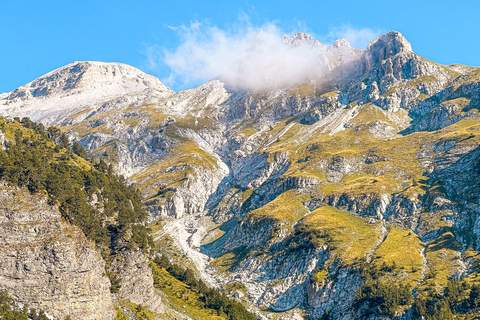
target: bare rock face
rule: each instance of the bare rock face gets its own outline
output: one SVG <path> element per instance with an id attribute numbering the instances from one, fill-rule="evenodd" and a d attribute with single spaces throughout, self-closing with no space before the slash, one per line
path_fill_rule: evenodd
<path id="1" fill-rule="evenodd" d="M 369 55 L 374 63 L 384 60 L 402 52 L 412 52 L 412 48 L 410 43 L 405 39 L 401 33 L 394 31 L 392 31 L 380 37 L 373 41 L 369 44 L 368 49 Z"/>
<path id="2" fill-rule="evenodd" d="M 79 229 L 62 221 L 58 210 L 48 205 L 45 196 L 33 195 L 22 189 L 8 187 L 2 184 L 0 188 L 0 242 L 2 246 L 0 250 L 0 289 L 5 290 L 19 303 L 42 309 L 55 319 L 64 319 L 68 314 L 72 319 L 93 320 L 114 319 L 114 313 L 110 289 L 110 283 L 104 272 L 104 262 L 100 255 Z"/>
<path id="3" fill-rule="evenodd" d="M 151 311 L 158 313 L 163 313 L 165 309 L 161 297 L 157 294 L 153 285 L 153 276 L 151 267 L 148 258 L 140 251 L 123 251 L 117 255 L 116 259 L 112 263 L 110 270 L 118 273 L 121 278 L 121 287 L 116 296 L 118 300 L 129 300 L 135 304 L 139 304 L 147 308 Z"/>
<path id="4" fill-rule="evenodd" d="M 310 283 L 308 287 L 308 302 L 312 309 L 312 317 L 321 317 L 326 311 L 335 319 L 355 319 L 355 315 L 351 312 L 356 292 L 356 291 L 352 289 L 361 286 L 362 280 L 358 274 L 354 271 L 346 269 L 340 269 L 335 271 L 338 272 L 338 277 L 336 282 L 325 280 L 321 283 Z"/>

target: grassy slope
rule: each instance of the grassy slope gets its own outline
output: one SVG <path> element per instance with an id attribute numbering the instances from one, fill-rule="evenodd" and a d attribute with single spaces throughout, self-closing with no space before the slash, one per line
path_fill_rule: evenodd
<path id="1" fill-rule="evenodd" d="M 402 129 L 390 114 L 373 105 L 366 105 L 359 108 L 359 113 L 352 121 L 354 126 L 332 136 L 327 133 L 306 134 L 311 127 L 297 123 L 286 132 L 265 150 L 270 156 L 276 152 L 289 151 L 292 164 L 283 177 L 293 177 L 297 176 L 314 177 L 321 181 L 319 187 L 311 190 L 309 196 L 322 195 L 376 195 L 384 193 L 401 194 L 408 198 L 417 199 L 428 191 L 443 194 L 443 188 L 422 175 L 425 170 L 421 163 L 420 152 L 435 152 L 434 157 L 450 157 L 450 152 L 433 150 L 433 144 L 455 142 L 457 148 L 473 148 L 480 144 L 480 122 L 472 119 L 464 119 L 455 124 L 434 132 L 419 132 L 404 136 L 397 135 L 393 138 L 373 138 L 367 127 L 375 120 L 381 120 L 391 125 L 396 133 Z M 431 243 L 423 243 L 412 231 L 390 227 L 387 236 L 377 249 L 380 235 L 378 226 L 366 223 L 362 218 L 327 206 L 320 208 L 305 216 L 299 224 L 312 231 L 321 230 L 328 240 L 324 240 L 344 263 L 350 264 L 362 257 L 372 255 L 373 263 L 377 265 L 396 263 L 396 270 L 385 277 L 395 277 L 402 282 L 421 289 L 432 285 L 440 289 L 446 285 L 462 254 L 462 249 L 450 233 L 446 233 L 439 239 Z M 268 218 L 277 223 L 291 223 L 302 217 L 296 213 L 307 196 L 297 194 L 290 190 L 264 206 L 248 214 L 246 218 L 256 222 Z M 381 157 L 384 161 L 363 165 L 353 173 L 344 174 L 339 182 L 329 182 L 327 178 L 327 166 L 322 166 L 318 163 L 327 163 L 335 157 L 342 157 L 352 162 L 364 162 L 369 153 Z M 424 229 L 433 230 L 448 226 L 443 220 L 441 215 L 446 213 L 426 213 L 422 220 Z M 271 139 L 287 128 L 289 120 L 277 124 L 269 133 Z M 235 262 L 235 256 L 231 253 L 216 262 L 224 268 Z M 422 251 L 425 250 L 426 267 L 434 271 L 425 278 Z M 314 277 L 319 281 L 325 278 L 325 270 L 319 270 Z M 457 101 L 447 101 L 445 105 L 452 103 L 467 104 L 464 98 Z M 407 115 L 400 110 L 400 118 Z M 472 276 L 470 281 L 478 281 Z M 283 199 L 290 199 L 286 204 Z"/>
<path id="2" fill-rule="evenodd" d="M 312 126 L 296 123 L 291 127 L 291 118 L 281 121 L 261 138 L 268 149 L 258 151 L 269 153 L 269 160 L 275 152 L 289 151 L 292 164 L 283 177 L 305 176 L 320 179 L 321 183 L 310 196 L 323 195 L 376 195 L 384 193 L 402 194 L 409 198 L 417 199 L 426 193 L 429 187 L 429 181 L 422 173 L 426 170 L 420 163 L 418 153 L 431 149 L 435 142 L 455 141 L 458 147 L 479 145 L 480 141 L 480 125 L 478 121 L 466 119 L 436 132 L 420 132 L 392 138 L 374 138 L 369 130 L 374 121 L 383 121 L 392 127 L 394 133 L 404 129 L 395 118 L 404 119 L 407 113 L 402 109 L 394 115 L 370 104 L 359 107 L 359 112 L 351 122 L 355 125 L 332 136 L 319 130 L 311 133 Z M 292 191 L 287 191 L 271 202 L 260 208 L 249 213 L 246 218 L 256 223 L 267 219 L 276 224 L 290 225 L 303 218 L 300 224 L 312 230 L 322 229 L 331 240 L 329 244 L 344 262 L 351 263 L 362 256 L 373 255 L 373 261 L 378 264 L 395 262 L 398 268 L 406 271 L 405 280 L 416 285 L 422 281 L 422 258 L 419 251 L 426 245 L 426 257 L 428 264 L 436 273 L 429 281 L 440 287 L 444 286 L 458 257 L 461 248 L 441 239 L 449 238 L 448 233 L 434 243 L 423 244 L 415 235 L 406 230 L 391 228 L 386 238 L 377 249 L 377 244 L 381 236 L 378 225 L 367 224 L 363 219 L 330 207 L 322 207 L 304 217 L 307 212 L 303 204 L 305 196 Z M 168 130 L 170 136 L 180 141 L 179 146 L 173 151 L 172 156 L 150 168 L 135 178 L 144 190 L 157 183 L 166 186 L 154 191 L 152 199 L 170 196 L 168 192 L 180 184 L 193 172 L 191 165 L 215 165 L 209 154 L 177 136 L 171 126 Z M 353 173 L 344 174 L 338 182 L 328 181 L 327 165 L 319 166 L 320 162 L 327 163 L 336 157 L 341 157 L 353 163 L 364 162 L 369 153 L 384 158 L 384 161 L 364 165 Z M 431 216 L 422 217 L 426 229 L 446 226 L 440 216 L 433 214 L 426 214 Z M 313 94 L 313 87 L 307 82 L 292 89 L 291 94 L 306 95 Z M 198 126 L 191 116 L 176 124 L 180 128 L 193 128 Z M 245 127 L 237 133 L 248 137 L 258 132 L 251 127 Z M 223 267 L 231 265 L 233 258 L 231 253 L 216 264 Z M 460 98 L 443 103 L 465 105 L 470 102 L 468 98 Z M 436 81 L 432 78 L 412 80 L 408 85 L 415 85 L 421 81 Z M 181 169 L 160 175 L 159 173 L 175 166 Z M 165 119 L 155 114 L 159 125 Z M 437 157 L 446 156 L 447 152 L 437 152 Z M 253 190 L 248 190 L 244 192 L 245 200 Z M 392 88 L 386 95 L 392 94 L 397 88 Z M 210 126 L 209 122 L 200 126 Z"/>

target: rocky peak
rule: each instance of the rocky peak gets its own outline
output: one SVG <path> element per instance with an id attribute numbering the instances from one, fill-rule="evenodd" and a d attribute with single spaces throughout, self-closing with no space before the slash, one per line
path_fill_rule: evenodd
<path id="1" fill-rule="evenodd" d="M 382 61 L 395 55 L 402 52 L 413 52 L 411 45 L 401 33 L 396 31 L 392 31 L 379 37 L 373 41 L 368 45 L 368 51 L 372 57 L 372 59 L 376 62 Z"/>
<path id="2" fill-rule="evenodd" d="M 88 89 L 97 89 L 111 90 L 123 88 L 128 91 L 136 91 L 151 87 L 160 90 L 169 90 L 160 80 L 153 76 L 148 75 L 138 69 L 128 65 L 120 63 L 110 63 L 90 61 L 83 61 L 72 63 L 57 69 L 25 85 L 6 95 L 3 99 L 13 101 L 17 99 L 24 100 L 31 98 L 39 98 L 55 94 L 79 93 L 77 92 Z"/>
<path id="3" fill-rule="evenodd" d="M 294 41 L 306 41 L 310 42 L 314 41 L 313 37 L 307 33 L 297 32 L 292 39 Z"/>
<path id="4" fill-rule="evenodd" d="M 298 32 L 292 37 L 285 35 L 282 38 L 282 39 L 284 43 L 289 44 L 293 46 L 306 45 L 304 44 L 317 46 L 321 48 L 326 48 L 327 46 L 315 39 L 310 35 L 306 33 Z"/>
<path id="5" fill-rule="evenodd" d="M 335 48 L 346 47 L 351 47 L 351 46 L 347 39 L 343 38 L 336 40 L 333 44 L 333 45 Z"/>
<path id="6" fill-rule="evenodd" d="M 65 116 L 72 113 L 78 113 L 93 105 L 105 102 L 118 97 L 131 96 L 148 90 L 157 92 L 164 96 L 171 95 L 174 91 L 167 87 L 156 77 L 146 74 L 138 69 L 122 63 L 111 63 L 88 61 L 75 62 L 55 70 L 9 93 L 0 94 L 0 115 L 9 117 L 20 116 L 29 116 L 36 121 L 41 121 L 47 124 L 53 123 L 58 117 L 54 116 L 51 120 L 52 114 Z"/>

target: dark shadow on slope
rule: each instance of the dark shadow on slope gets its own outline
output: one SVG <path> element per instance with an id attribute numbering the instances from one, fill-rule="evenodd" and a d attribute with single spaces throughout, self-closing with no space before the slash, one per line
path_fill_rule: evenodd
<path id="1" fill-rule="evenodd" d="M 409 116 L 413 119 L 409 127 L 398 133 L 405 135 L 420 131 L 426 131 L 430 132 L 442 129 L 458 122 L 461 120 L 475 115 L 475 111 L 480 111 L 480 83 L 473 83 L 475 84 L 462 85 L 455 89 L 451 86 L 428 98 L 413 105 L 409 111 Z M 466 100 L 454 101 L 462 98 Z"/>

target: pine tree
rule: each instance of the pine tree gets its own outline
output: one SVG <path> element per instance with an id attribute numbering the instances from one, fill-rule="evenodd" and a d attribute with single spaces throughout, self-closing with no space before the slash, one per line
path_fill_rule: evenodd
<path id="1" fill-rule="evenodd" d="M 469 304 L 474 310 L 478 310 L 478 309 L 480 305 L 480 285 L 474 284 L 473 286 L 472 284 L 471 290 L 469 296 Z"/>
<path id="2" fill-rule="evenodd" d="M 76 141 L 75 141 L 72 147 L 72 151 L 77 155 L 80 157 L 84 158 L 84 159 L 88 160 L 88 154 L 83 146 L 81 145 Z"/>

